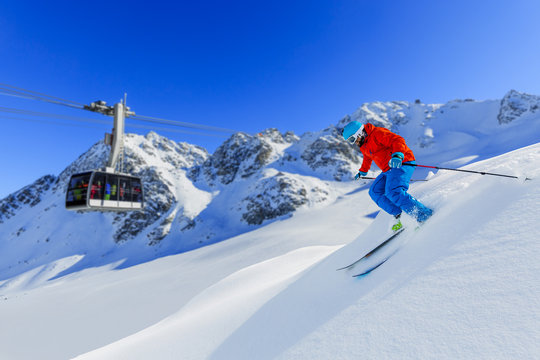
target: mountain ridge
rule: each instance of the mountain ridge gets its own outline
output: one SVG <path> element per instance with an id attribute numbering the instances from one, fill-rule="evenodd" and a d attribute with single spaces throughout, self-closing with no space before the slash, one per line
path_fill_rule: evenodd
<path id="1" fill-rule="evenodd" d="M 353 119 L 389 128 L 405 137 L 419 159 L 438 164 L 449 162 L 458 167 L 479 159 L 478 153 L 502 153 L 535 141 L 535 131 L 521 144 L 512 143 L 515 134 L 531 126 L 539 129 L 538 112 L 540 97 L 511 90 L 502 100 L 456 100 L 443 104 L 426 104 L 401 101 L 367 103 L 326 129 L 297 136 L 291 132 L 282 133 L 275 129 L 269 129 L 257 134 L 235 133 L 211 154 L 199 146 L 172 141 L 153 132 L 143 135 L 126 134 L 124 171 L 142 177 L 147 204 L 144 212 L 120 213 L 70 213 L 63 208 L 65 186 L 71 174 L 102 167 L 108 155 L 108 147 L 99 141 L 57 176 L 47 175 L 0 201 L 0 234 L 5 241 L 0 248 L 13 255 L 17 262 L 0 268 L 0 278 L 5 278 L 60 257 L 84 253 L 86 258 L 79 263 L 80 267 L 123 259 L 126 266 L 157 257 L 190 250 L 217 242 L 292 215 L 297 209 L 324 206 L 340 196 L 333 184 L 350 180 L 361 163 L 360 153 L 341 139 L 340 128 Z M 46 246 L 34 251 L 30 263 L 23 253 L 34 246 L 37 240 Z M 467 153 L 463 145 L 475 142 L 483 149 L 476 154 Z M 45 229 L 40 223 L 45 217 L 49 223 Z M 94 236 L 80 229 L 94 229 Z M 494 142 L 493 134 L 501 134 Z M 20 250 L 12 244 L 16 239 Z M 378 169 L 372 169 L 372 175 L 376 175 Z"/>

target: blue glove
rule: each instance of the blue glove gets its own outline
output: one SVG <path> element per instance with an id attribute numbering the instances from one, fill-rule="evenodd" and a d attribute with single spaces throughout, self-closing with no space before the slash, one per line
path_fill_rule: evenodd
<path id="1" fill-rule="evenodd" d="M 356 180 L 357 180 L 361 178 L 361 177 L 365 177 L 367 174 L 367 172 L 364 172 L 360 171 L 356 174 L 355 179 Z"/>
<path id="2" fill-rule="evenodd" d="M 392 154 L 392 158 L 388 161 L 390 162 L 388 163 L 390 168 L 399 168 L 402 166 L 402 162 L 404 157 L 404 154 L 400 152 L 396 152 Z"/>

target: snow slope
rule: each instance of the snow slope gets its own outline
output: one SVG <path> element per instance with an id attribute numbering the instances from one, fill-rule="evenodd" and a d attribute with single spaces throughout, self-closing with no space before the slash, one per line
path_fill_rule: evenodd
<path id="1" fill-rule="evenodd" d="M 366 278 L 352 279 L 343 273 L 331 271 L 354 258 L 355 254 L 367 252 L 371 238 L 380 234 L 379 219 L 355 241 L 331 256 L 307 273 L 297 282 L 272 300 L 212 354 L 215 359 L 247 358 L 268 359 L 274 358 L 347 359 L 357 358 L 444 359 L 468 358 L 481 359 L 532 359 L 538 356 L 540 349 L 540 284 L 538 280 L 540 269 L 537 259 L 540 254 L 539 238 L 536 229 L 537 217 L 540 212 L 540 187 L 537 181 L 523 182 L 466 175 L 444 174 L 417 188 L 416 193 L 438 210 L 436 216 L 417 232 L 408 233 L 408 242 L 393 258 Z M 534 177 L 540 175 L 540 144 L 471 166 L 471 169 L 489 169 L 518 173 L 527 173 Z"/>
<path id="2" fill-rule="evenodd" d="M 540 208 L 540 188 L 538 180 L 526 181 L 459 173 L 439 172 L 427 182 L 413 184 L 412 193 L 437 210 L 436 215 L 418 231 L 405 233 L 407 243 L 392 259 L 367 277 L 355 280 L 350 273 L 335 270 L 373 247 L 388 230 L 389 218 L 382 213 L 374 219 L 360 215 L 358 203 L 367 214 L 376 210 L 368 199 L 366 188 L 355 189 L 353 184 L 344 182 L 341 197 L 328 207 L 296 213 L 293 217 L 214 245 L 121 270 L 106 268 L 90 269 L 48 282 L 46 286 L 3 295 L 0 310 L 2 318 L 0 357 L 10 359 L 50 358 L 111 359 L 288 359 L 419 358 L 532 359 L 539 353 L 540 323 L 539 243 L 535 227 Z M 470 165 L 466 169 L 494 171 L 537 179 L 540 175 L 540 143 L 501 156 Z"/>
<path id="3" fill-rule="evenodd" d="M 89 269 L 54 280 L 39 288 L 29 289 L 25 287 L 3 288 L 0 306 L 0 315 L 4 321 L 0 335 L 0 358 L 15 359 L 58 359 L 69 358 L 116 341 L 158 322 L 178 312 L 202 292 L 230 276 L 245 269 L 292 252 L 303 257 L 311 250 L 294 252 L 299 249 L 314 247 L 314 253 L 318 259 L 322 251 L 328 252 L 353 240 L 354 236 L 371 223 L 373 218 L 361 217 L 351 210 L 357 200 L 367 204 L 366 210 L 374 212 L 377 208 L 369 202 L 365 191 L 356 192 L 357 184 L 344 182 L 342 193 L 354 192 L 355 196 L 342 198 L 333 209 L 352 225 L 345 229 L 340 222 L 334 224 L 326 222 L 327 214 L 324 208 L 298 213 L 291 219 L 271 224 L 251 233 L 245 234 L 214 245 L 120 270 L 113 270 L 115 265 Z M 14 282 L 23 281 L 32 274 L 25 274 L 13 279 Z M 288 281 L 286 273 L 282 280 Z"/>

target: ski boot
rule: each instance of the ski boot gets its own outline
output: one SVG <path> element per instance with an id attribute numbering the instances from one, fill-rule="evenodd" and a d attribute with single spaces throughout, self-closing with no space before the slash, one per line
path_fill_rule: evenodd
<path id="1" fill-rule="evenodd" d="M 397 221 L 391 228 L 394 233 L 398 232 L 399 230 L 403 228 L 403 226 L 400 219 L 401 215 L 402 214 L 395 215 L 395 217 Z"/>

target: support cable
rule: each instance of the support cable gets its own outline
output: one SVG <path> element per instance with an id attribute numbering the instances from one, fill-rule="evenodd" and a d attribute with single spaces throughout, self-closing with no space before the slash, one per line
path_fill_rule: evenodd
<path id="1" fill-rule="evenodd" d="M 131 119 L 148 122 L 164 124 L 182 127 L 192 128 L 213 131 L 218 132 L 235 133 L 239 131 L 231 129 L 198 124 L 178 121 L 170 120 L 160 118 L 138 115 L 134 116 L 129 116 L 130 120 Z"/>
<path id="2" fill-rule="evenodd" d="M 57 118 L 61 119 L 79 121 L 92 122 L 96 122 L 110 124 L 110 121 L 105 121 L 88 118 L 65 115 L 34 111 L 0 106 L 0 112 L 4 112 L 9 113 L 20 115 L 26 115 L 40 117 L 44 117 Z"/>
<path id="3" fill-rule="evenodd" d="M 70 100 L 26 89 L 3 83 L 0 83 L 0 95 L 4 95 L 51 103 L 77 109 L 95 111 L 96 110 L 86 105 Z M 231 134 L 239 131 L 236 130 L 206 125 L 165 119 L 156 117 L 138 115 L 126 113 L 126 117 L 135 121 L 147 122 L 167 125 L 171 126 L 188 128 L 221 133 L 227 133 Z M 0 112 L 4 112 L 41 117 L 47 117 L 60 118 L 68 120 L 82 121 L 86 122 L 103 123 L 97 120 L 71 116 L 54 114 L 24 110 L 5 107 L 0 107 Z M 155 130 L 216 137 L 223 137 L 226 135 L 221 135 L 178 130 L 164 128 L 144 127 L 143 125 L 131 124 L 125 124 L 129 127 L 134 127 Z"/>
<path id="4" fill-rule="evenodd" d="M 72 108 L 83 109 L 84 105 L 73 101 L 64 99 L 57 97 L 20 88 L 5 84 L 0 83 L 0 94 L 17 97 L 28 99 L 41 101 L 55 104 L 65 106 Z"/>

